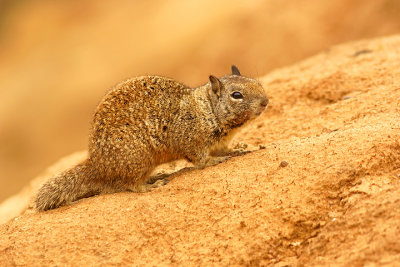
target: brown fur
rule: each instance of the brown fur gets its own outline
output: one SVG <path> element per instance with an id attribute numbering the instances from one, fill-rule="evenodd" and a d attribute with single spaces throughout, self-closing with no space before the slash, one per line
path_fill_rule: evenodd
<path id="1" fill-rule="evenodd" d="M 115 87 L 104 97 L 95 112 L 89 142 L 89 158 L 80 164 L 55 176 L 43 185 L 36 198 L 36 206 L 38 210 L 46 210 L 65 205 L 82 198 L 98 194 L 126 191 L 146 192 L 151 186 L 146 183 L 152 170 L 159 164 L 184 158 L 201 168 L 222 162 L 229 151 L 228 144 L 238 128 L 261 113 L 267 105 L 268 100 L 260 83 L 255 80 L 241 76 L 237 68 L 232 66 L 232 74 L 219 79 L 210 75 L 210 82 L 195 89 L 190 88 L 172 79 L 155 76 L 144 76 L 126 80 Z M 243 99 L 234 99 L 231 94 L 236 91 L 243 95 Z"/>

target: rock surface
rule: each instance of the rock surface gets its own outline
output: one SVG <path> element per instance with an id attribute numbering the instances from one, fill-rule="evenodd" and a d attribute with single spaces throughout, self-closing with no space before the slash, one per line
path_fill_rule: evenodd
<path id="1" fill-rule="evenodd" d="M 302 264 L 307 266 L 330 265 L 400 264 L 400 150 L 400 35 L 372 40 L 365 40 L 334 47 L 293 66 L 277 70 L 260 79 L 264 85 L 270 98 L 270 107 L 256 122 L 243 131 L 235 141 L 265 148 L 202 170 L 185 170 L 169 176 L 170 183 L 145 194 L 124 193 L 99 196 L 85 199 L 73 205 L 42 213 L 27 212 L 0 226 L 0 261 L 6 265 L 110 265 L 114 264 L 199 266 L 206 265 L 261 265 L 276 264 L 280 266 Z M 72 159 L 68 163 L 73 166 L 78 159 Z M 24 193 L 31 197 L 33 189 Z"/>

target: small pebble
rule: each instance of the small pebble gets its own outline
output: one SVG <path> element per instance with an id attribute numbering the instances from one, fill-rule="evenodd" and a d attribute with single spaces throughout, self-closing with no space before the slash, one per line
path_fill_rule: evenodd
<path id="1" fill-rule="evenodd" d="M 260 143 L 259 148 L 261 150 L 266 148 L 266 146 L 265 145 L 261 145 Z"/>
<path id="2" fill-rule="evenodd" d="M 288 166 L 288 162 L 284 161 L 283 160 L 280 164 L 280 167 L 284 167 Z"/>

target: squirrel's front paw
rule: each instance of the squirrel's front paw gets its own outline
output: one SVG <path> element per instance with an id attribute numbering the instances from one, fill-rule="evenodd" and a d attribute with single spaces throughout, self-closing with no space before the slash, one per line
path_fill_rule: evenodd
<path id="1" fill-rule="evenodd" d="M 213 151 L 213 156 L 225 156 L 234 157 L 243 155 L 248 153 L 252 151 L 248 150 L 246 150 L 248 147 L 248 145 L 244 143 L 238 143 L 234 148 L 230 148 L 226 147 L 217 151 Z"/>
<path id="2" fill-rule="evenodd" d="M 232 157 L 228 156 L 219 156 L 217 157 L 209 157 L 205 160 L 197 165 L 197 167 L 201 169 L 206 167 L 216 165 L 225 161 Z"/>

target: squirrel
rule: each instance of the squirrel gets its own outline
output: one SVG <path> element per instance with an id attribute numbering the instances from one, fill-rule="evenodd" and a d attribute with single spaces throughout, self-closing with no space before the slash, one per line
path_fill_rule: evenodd
<path id="1" fill-rule="evenodd" d="M 80 199 L 100 194 L 113 193 L 125 191 L 145 192 L 162 185 L 159 180 L 153 184 L 148 184 L 150 173 L 157 165 L 183 158 L 194 164 L 197 168 L 202 168 L 220 163 L 227 159 L 232 151 L 228 146 L 230 141 L 239 128 L 259 115 L 267 107 L 268 99 L 262 86 L 257 80 L 242 76 L 237 67 L 232 65 L 232 74 L 220 78 L 210 75 L 208 83 L 197 88 L 191 88 L 170 78 L 155 76 L 143 76 L 129 79 L 118 84 L 105 95 L 95 111 L 89 138 L 89 155 L 87 159 L 75 166 L 51 178 L 40 188 L 34 201 L 37 210 L 44 211 L 66 205 Z"/>

